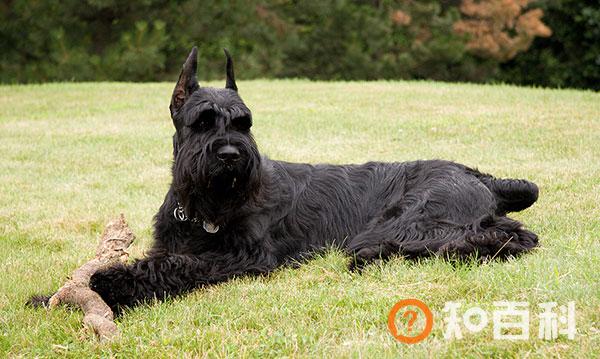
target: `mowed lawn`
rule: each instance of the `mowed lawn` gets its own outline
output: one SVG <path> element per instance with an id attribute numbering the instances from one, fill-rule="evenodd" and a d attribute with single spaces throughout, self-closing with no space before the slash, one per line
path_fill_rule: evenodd
<path id="1" fill-rule="evenodd" d="M 114 356 L 175 357 L 179 356 L 234 357 L 485 357 L 599 357 L 600 345 L 600 94 L 592 92 L 425 82 L 319 83 L 303 81 L 240 81 L 240 93 L 254 113 L 254 134 L 262 153 L 274 159 L 305 162 L 358 163 L 372 160 L 397 161 L 441 158 L 461 162 L 497 176 L 531 179 L 541 187 L 540 199 L 531 209 L 512 215 L 541 236 L 540 249 L 517 260 L 479 265 L 455 265 L 436 259 L 412 262 L 399 259 L 371 267 L 360 276 L 346 271 L 347 258 L 333 251 L 296 269 L 282 269 L 267 277 L 238 279 L 164 303 L 136 308 L 117 321 L 123 338 L 109 344 L 100 344 L 82 327 L 80 311 L 61 308 L 51 312 L 26 308 L 23 304 L 32 293 L 48 293 L 58 288 L 72 271 L 94 255 L 96 243 L 106 221 L 123 212 L 139 238 L 132 247 L 132 257 L 141 257 L 150 244 L 152 217 L 161 204 L 169 184 L 173 129 L 168 109 L 173 83 L 137 84 L 101 83 L 0 86 L 0 356 Z M 476 334 L 463 329 L 463 340 L 445 340 L 442 309 L 447 301 L 462 302 L 460 313 L 471 306 L 481 306 L 491 317 L 495 301 L 528 301 L 531 311 L 529 340 L 494 340 L 492 323 Z M 394 303 L 403 298 L 419 298 L 433 310 L 435 320 L 432 335 L 417 345 L 398 343 L 387 330 L 387 315 Z M 553 302 L 563 305 L 576 301 L 576 338 L 538 339 L 538 303 Z"/>

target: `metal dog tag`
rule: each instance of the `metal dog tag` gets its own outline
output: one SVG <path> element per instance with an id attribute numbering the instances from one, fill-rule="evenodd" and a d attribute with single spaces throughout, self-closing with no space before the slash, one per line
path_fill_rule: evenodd
<path id="1" fill-rule="evenodd" d="M 183 208 L 179 204 L 174 210 L 173 214 L 176 220 L 177 219 L 179 221 L 187 221 L 188 219 Z"/>
<path id="2" fill-rule="evenodd" d="M 219 229 L 219 226 L 206 221 L 203 221 L 203 227 L 205 231 L 212 234 L 216 233 Z"/>

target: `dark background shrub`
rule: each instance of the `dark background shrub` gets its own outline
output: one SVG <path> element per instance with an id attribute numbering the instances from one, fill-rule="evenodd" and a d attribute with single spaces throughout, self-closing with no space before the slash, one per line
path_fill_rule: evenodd
<path id="1" fill-rule="evenodd" d="M 198 45 L 200 54 L 199 75 L 203 80 L 223 77 L 223 47 L 229 48 L 234 55 L 241 79 L 294 77 L 327 80 L 419 79 L 485 82 L 501 81 L 532 85 L 600 89 L 600 7 L 597 1 L 551 0 L 532 2 L 521 7 L 522 1 L 485 0 L 481 1 L 455 0 L 334 0 L 330 1 L 288 0 L 211 0 L 137 0 L 129 1 L 107 0 L 5 0 L 0 3 L 0 81 L 5 83 L 59 81 L 155 81 L 172 80 L 179 70 L 183 59 L 192 45 Z M 530 35 L 527 43 L 516 41 L 531 24 L 549 27 L 552 36 Z M 482 38 L 473 37 L 480 30 L 464 31 L 486 23 L 495 28 L 497 23 L 506 24 L 499 32 Z M 480 50 L 495 46 L 494 41 L 507 40 L 509 56 L 502 57 Z M 540 8 L 544 15 L 527 23 L 519 20 L 533 10 L 539 15 Z M 514 5 L 514 13 L 507 14 L 501 6 Z"/>

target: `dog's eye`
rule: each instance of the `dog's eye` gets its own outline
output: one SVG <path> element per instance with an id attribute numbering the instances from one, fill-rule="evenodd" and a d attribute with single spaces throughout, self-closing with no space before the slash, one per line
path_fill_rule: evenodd
<path id="1" fill-rule="evenodd" d="M 216 114 L 214 110 L 209 109 L 201 112 L 198 116 L 193 122 L 190 126 L 193 130 L 202 132 L 207 130 L 213 127 L 215 122 L 215 116 Z"/>
<path id="2" fill-rule="evenodd" d="M 245 131 L 249 130 L 252 125 L 252 120 L 250 116 L 242 116 L 240 117 L 236 117 L 231 120 L 231 124 L 233 128 L 239 131 Z"/>

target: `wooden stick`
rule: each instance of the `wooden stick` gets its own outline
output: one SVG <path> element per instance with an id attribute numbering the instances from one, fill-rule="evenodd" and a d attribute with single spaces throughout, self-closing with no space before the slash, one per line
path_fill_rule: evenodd
<path id="1" fill-rule="evenodd" d="M 83 323 L 90 327 L 102 341 L 118 337 L 120 333 L 114 321 L 113 312 L 97 293 L 89 288 L 90 277 L 98 270 L 127 260 L 129 254 L 127 250 L 136 237 L 126 223 L 124 215 L 120 214 L 119 218 L 108 223 L 100 239 L 95 258 L 86 263 L 72 273 L 71 277 L 49 300 L 49 308 L 54 308 L 61 304 L 71 304 L 80 307 L 84 313 Z"/>

